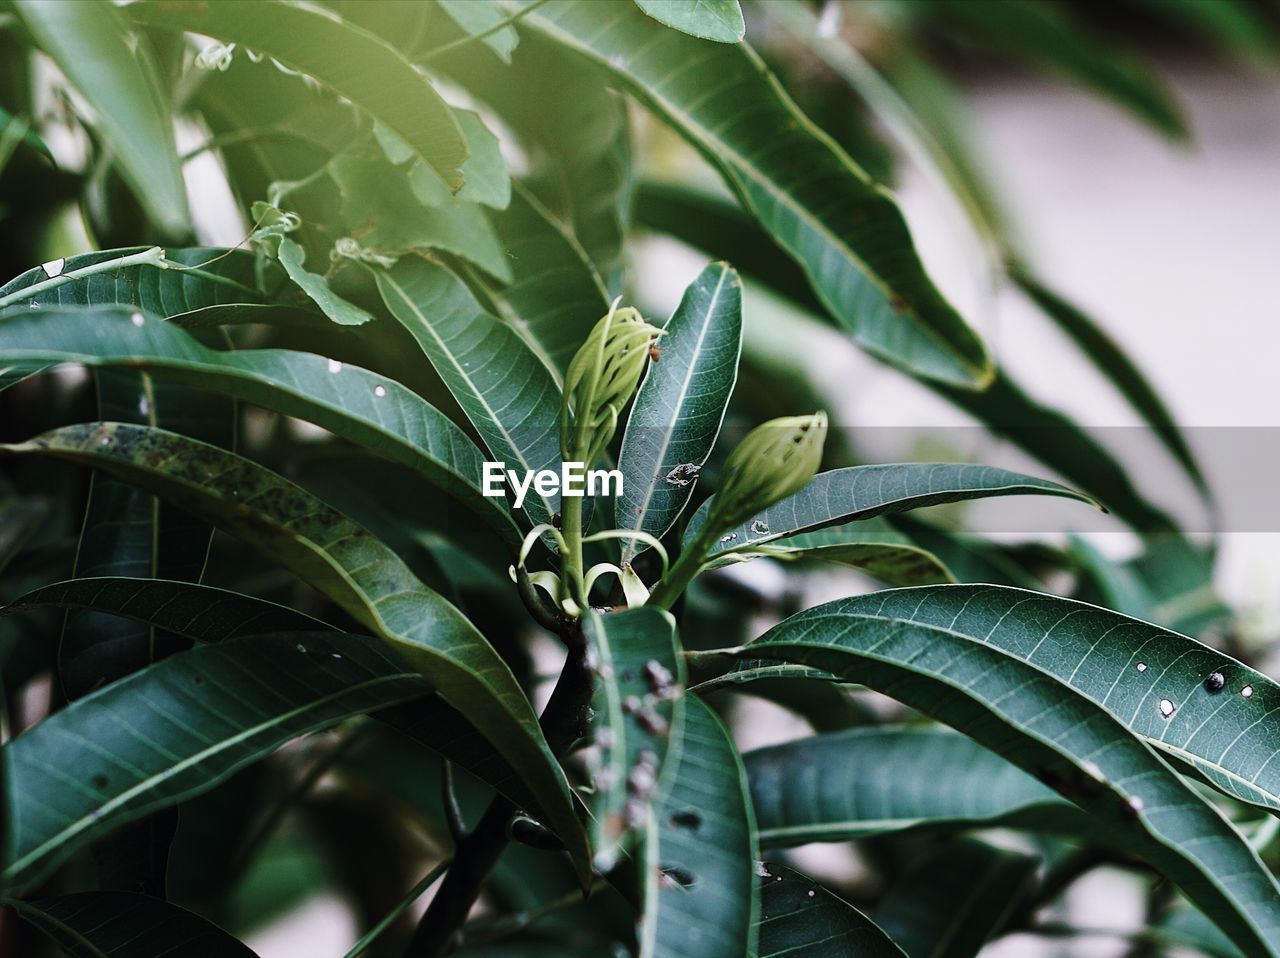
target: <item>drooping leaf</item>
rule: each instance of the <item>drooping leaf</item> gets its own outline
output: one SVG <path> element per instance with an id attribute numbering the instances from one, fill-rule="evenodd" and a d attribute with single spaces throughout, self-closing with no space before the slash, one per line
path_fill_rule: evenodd
<path id="1" fill-rule="evenodd" d="M 659 340 L 659 360 L 651 363 L 634 401 L 621 448 L 619 468 L 623 475 L 622 494 L 615 505 L 616 522 L 623 529 L 638 529 L 660 539 L 673 525 L 692 497 L 698 474 L 715 444 L 736 380 L 742 340 L 740 282 L 735 271 L 725 262 L 707 266 L 686 290 L 678 308 L 663 327 L 667 334 Z M 639 540 L 624 540 L 622 559 L 627 563 L 646 548 Z"/>
<path id="2" fill-rule="evenodd" d="M 78 3 L 57 3 L 44 0 L 16 0 L 13 7 L 38 43 L 95 111 L 95 122 L 129 186 L 152 220 L 165 232 L 180 236 L 190 229 L 187 195 L 175 145 L 171 107 L 146 41 L 132 42 L 115 5 L 105 0 L 84 0 Z"/>
<path id="3" fill-rule="evenodd" d="M 829 890 L 790 868 L 774 863 L 762 863 L 759 867 L 760 903 L 759 938 L 759 958 L 843 958 L 856 955 L 860 958 L 903 958 L 903 951 L 873 921 Z"/>
<path id="4" fill-rule="evenodd" d="M 586 754 L 595 788 L 589 802 L 592 845 L 596 870 L 605 874 L 629 848 L 633 837 L 651 822 L 651 803 L 667 757 L 670 741 L 680 739 L 683 716 L 684 667 L 673 617 L 658 608 L 642 607 L 604 616 L 593 613 L 584 626 L 597 678 L 593 703 L 592 741 Z"/>
<path id="5" fill-rule="evenodd" d="M 478 115 L 472 111 L 455 109 L 455 115 L 468 143 L 470 154 L 463 166 L 464 182 L 458 193 L 458 199 L 479 203 L 499 210 L 506 209 L 511 200 L 511 180 L 505 159 L 501 151 L 499 140 Z"/>
<path id="6" fill-rule="evenodd" d="M 1014 281 L 1040 309 L 1067 335 L 1107 378 L 1152 429 L 1157 437 L 1190 478 L 1202 495 L 1209 496 L 1206 480 L 1194 455 L 1172 415 L 1152 385 L 1124 351 L 1096 321 L 1022 269 L 1015 269 L 1011 274 Z"/>
<path id="7" fill-rule="evenodd" d="M 1146 859 L 1253 954 L 1275 955 L 1280 937 L 1280 887 L 1240 834 L 1147 746 L 1162 739 L 1141 737 L 1144 727 L 1155 733 L 1187 728 L 1164 717 L 1163 692 L 1151 693 L 1155 679 L 1172 690 L 1171 675 L 1196 668 L 1195 644 L 1133 621 L 1061 599 L 997 587 L 938 586 L 897 590 L 828 603 L 792 617 L 746 648 L 744 655 L 797 662 L 855 679 L 963 732 L 1040 779 L 1089 813 L 1096 827 Z M 1146 669 L 1139 672 L 1130 649 L 1106 662 L 1091 651 L 1131 645 L 1136 635 L 1124 636 L 1124 623 L 1140 630 Z M 1198 713 L 1201 724 L 1211 706 L 1191 701 L 1197 694 L 1214 700 L 1199 680 L 1192 691 L 1183 686 L 1182 713 Z M 1233 712 L 1260 710 L 1277 690 L 1260 687 L 1250 700 L 1228 691 L 1242 705 L 1225 707 Z M 1079 688 L 1083 683 L 1104 684 L 1105 708 Z M 1138 726 L 1132 731 L 1110 709 L 1122 710 Z M 1119 621 L 1086 621 L 1096 615 Z M 1088 629 L 1072 641 L 1076 626 Z M 982 631 L 972 635 L 975 616 Z M 1194 734 L 1184 743 L 1196 747 Z"/>
<path id="8" fill-rule="evenodd" d="M 10 136 L 39 153 L 53 164 L 54 160 L 52 152 L 42 138 L 30 128 L 25 119 L 13 116 L 10 112 L 0 107 L 0 143 L 5 142 Z M 0 148 L 0 154 L 6 161 L 0 164 L 0 172 L 4 170 L 9 154 Z"/>
<path id="9" fill-rule="evenodd" d="M 999 932 L 1009 916 L 1025 899 L 1037 867 L 1037 860 L 1026 855 L 1002 850 L 975 839 L 957 839 L 928 852 L 889 890 L 873 914 L 876 922 L 910 958 L 972 958 Z"/>
<path id="10" fill-rule="evenodd" d="M 1082 824 L 1082 815 L 1035 778 L 964 736 L 936 728 L 862 727 L 810 737 L 745 753 L 744 758 L 762 847 L 788 847 L 817 841 L 835 842 L 909 829 L 930 828 L 961 830 L 972 827 L 1019 826 L 1076 831 Z"/>
<path id="11" fill-rule="evenodd" d="M 501 501 L 482 496 L 482 454 L 458 427 L 409 389 L 386 377 L 318 356 L 287 350 L 220 351 L 208 348 L 177 327 L 125 311 L 64 309 L 18 312 L 0 320 L 0 350 L 6 357 L 41 363 L 76 362 L 96 369 L 147 369 L 154 375 L 183 386 L 215 390 L 284 414 L 308 420 L 379 455 L 409 466 L 486 526 L 496 531 L 514 548 L 520 543 L 518 531 Z"/>
<path id="12" fill-rule="evenodd" d="M 1150 595 L 1152 604 L 1150 616 L 1141 616 L 1173 630 L 1187 634 L 1223 628 L 1232 617 L 1232 612 L 1223 603 L 1214 588 L 1214 566 L 1212 552 L 1180 532 L 1169 530 L 1144 537 L 1142 552 L 1125 564 Z"/>
<path id="13" fill-rule="evenodd" d="M 638 933 L 641 958 L 737 958 L 754 953 L 760 902 L 753 867 L 757 857 L 754 821 L 741 760 L 726 729 L 713 712 L 696 697 L 688 697 L 678 739 L 672 743 L 668 761 L 671 766 L 646 852 L 641 858 L 645 868 L 645 903 Z"/>
<path id="14" fill-rule="evenodd" d="M 78 849 L 130 821 L 209 789 L 240 767 L 274 750 L 289 739 L 359 714 L 427 694 L 432 687 L 375 639 L 328 632 L 246 637 L 177 654 L 75 702 L 29 729 L 4 747 L 11 833 L 3 874 L 5 886 L 16 891 L 31 886 Z"/>
<path id="15" fill-rule="evenodd" d="M 559 427 L 560 391 L 547 367 L 535 356 L 516 331 L 485 312 L 458 279 L 442 267 L 414 257 L 406 257 L 391 269 L 376 272 L 378 287 L 389 310 L 415 338 L 496 459 L 516 470 L 560 469 Z M 541 496 L 531 489 L 522 507 L 535 522 L 548 522 L 559 510 L 559 495 Z"/>
<path id="16" fill-rule="evenodd" d="M 298 575 L 392 645 L 485 737 L 522 777 L 541 805 L 534 811 L 563 839 L 578 864 L 586 863 L 585 841 L 570 800 L 567 783 L 539 728 L 532 707 L 504 661 L 460 611 L 416 580 L 401 560 L 374 537 L 297 486 L 243 458 L 164 431 L 121 424 L 101 423 L 64 427 L 25 443 L 2 447 L 7 453 L 47 455 L 91 466 L 152 491 L 235 536 Z"/>
<path id="17" fill-rule="evenodd" d="M 640 9 L 661 23 L 692 36 L 724 43 L 736 43 L 745 37 L 745 24 L 738 0 L 634 0 Z"/>
<path id="18" fill-rule="evenodd" d="M 952 463 L 908 463 L 904 464 L 856 466 L 819 473 L 802 491 L 774 505 L 723 537 L 712 550 L 711 556 L 751 549 L 770 542 L 798 533 L 818 530 L 837 524 L 937 504 L 1004 495 L 1051 495 L 1091 502 L 1090 498 L 1053 482 L 993 467 Z M 704 523 L 711 504 L 708 499 L 690 521 L 685 534 L 686 544 Z"/>
<path id="19" fill-rule="evenodd" d="M 771 546 L 766 554 L 789 561 L 815 561 L 835 564 L 854 569 L 893 587 L 944 583 L 956 581 L 949 569 L 936 555 L 914 544 L 908 536 L 872 519 L 790 536 Z"/>
<path id="20" fill-rule="evenodd" d="M 278 242 L 277 260 L 290 279 L 331 320 L 341 326 L 360 326 L 372 320 L 373 315 L 335 293 L 325 277 L 305 268 L 306 251 L 299 243 L 287 236 L 282 236 Z"/>
<path id="21" fill-rule="evenodd" d="M 115 892 L 83 892 L 55 898 L 5 902 L 21 917 L 39 929 L 62 948 L 70 958 L 154 958 L 159 955 L 181 955 L 185 958 L 257 958 L 255 952 L 206 919 L 168 902 L 147 896 Z"/>
<path id="22" fill-rule="evenodd" d="M 691 690 L 704 695 L 717 690 L 724 689 L 764 699 L 792 712 L 803 719 L 817 732 L 837 731 L 868 724 L 878 724 L 880 720 L 876 713 L 851 695 L 850 685 L 827 672 L 798 665 L 767 660 L 741 662 L 729 671 L 700 683 Z"/>
<path id="23" fill-rule="evenodd" d="M 195 32 L 266 54 L 289 68 L 314 78 L 334 93 L 345 98 L 398 135 L 455 190 L 463 184 L 460 169 L 468 154 L 466 141 L 454 115 L 427 78 L 397 50 L 374 35 L 317 7 L 290 4 L 274 0 L 249 6 L 218 4 L 185 4 L 173 7 L 160 0 L 148 0 L 128 6 L 126 15 L 133 21 L 165 29 Z"/>
<path id="24" fill-rule="evenodd" d="M 894 202 L 795 107 L 749 46 L 707 43 L 664 28 L 626 0 L 592 0 L 533 8 L 522 21 L 607 67 L 627 88 L 689 140 L 719 170 L 747 208 L 802 266 L 820 300 L 866 350 L 914 374 L 965 388 L 980 388 L 989 381 L 993 370 L 982 343 L 934 287 L 921 266 L 902 216 Z M 508 0 L 507 9 L 520 10 L 524 0 Z"/>
<path id="25" fill-rule="evenodd" d="M 1007 3 L 996 0 L 966 0 L 962 3 L 934 2 L 933 6 L 945 21 L 995 45 L 1009 54 L 1062 75 L 1113 100 L 1167 136 L 1181 140 L 1189 134 L 1183 116 L 1159 77 L 1125 52 L 1107 44 L 1083 29 L 1066 8 L 1045 2 Z"/>

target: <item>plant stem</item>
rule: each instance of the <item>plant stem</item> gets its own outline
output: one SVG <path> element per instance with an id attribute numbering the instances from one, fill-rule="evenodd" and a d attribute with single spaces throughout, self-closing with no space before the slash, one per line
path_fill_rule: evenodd
<path id="1" fill-rule="evenodd" d="M 664 609 L 670 609 L 698 573 L 711 544 L 708 540 L 712 538 L 704 528 L 682 552 L 667 574 L 654 586 L 647 604 Z"/>
<path id="2" fill-rule="evenodd" d="M 11 293 L 0 298 L 0 308 L 25 300 L 44 292 L 88 276 L 138 265 L 150 265 L 162 269 L 168 268 L 164 250 L 159 247 L 152 247 L 142 251 L 66 272 Z"/>
<path id="3" fill-rule="evenodd" d="M 584 571 L 582 533 L 582 517 L 583 497 L 563 496 L 561 500 L 561 530 L 565 545 L 565 549 L 562 558 L 562 571 L 564 587 L 571 599 L 581 607 L 580 612 L 585 614 L 587 597 L 584 593 Z"/>
<path id="4" fill-rule="evenodd" d="M 453 864 L 419 924 L 405 954 L 407 958 L 438 958 L 449 953 L 481 892 L 485 880 L 508 844 L 507 823 L 517 809 L 507 798 L 498 795 L 492 802 L 475 828 L 457 844 Z M 567 660 L 540 720 L 544 735 L 554 755 L 559 758 L 585 733 L 587 709 L 592 695 L 592 672 L 587 662 L 587 645 L 578 621 L 565 621 L 561 636 L 569 651 Z"/>
<path id="5" fill-rule="evenodd" d="M 424 894 L 450 864 L 451 858 L 445 858 L 429 871 L 427 875 L 415 885 L 397 905 L 352 946 L 343 958 L 356 958 L 370 947 L 378 937 Z"/>

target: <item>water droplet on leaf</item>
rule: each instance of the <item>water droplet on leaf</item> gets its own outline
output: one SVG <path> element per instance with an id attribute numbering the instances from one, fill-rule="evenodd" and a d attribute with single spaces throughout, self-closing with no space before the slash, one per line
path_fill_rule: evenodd
<path id="1" fill-rule="evenodd" d="M 145 323 L 145 317 L 139 312 L 135 312 L 131 314 L 131 322 L 136 327 L 142 327 Z"/>
<path id="2" fill-rule="evenodd" d="M 385 397 L 386 393 L 385 386 L 379 385 L 375 387 L 374 392 L 375 396 L 379 398 Z"/>
<path id="3" fill-rule="evenodd" d="M 1241 693 L 1242 697 L 1247 698 L 1251 698 L 1253 694 L 1253 687 L 1250 685 L 1246 685 L 1241 689 Z"/>
<path id="4" fill-rule="evenodd" d="M 1139 662 L 1136 666 L 1137 671 L 1141 672 L 1145 672 L 1147 669 L 1147 665 L 1143 662 Z"/>

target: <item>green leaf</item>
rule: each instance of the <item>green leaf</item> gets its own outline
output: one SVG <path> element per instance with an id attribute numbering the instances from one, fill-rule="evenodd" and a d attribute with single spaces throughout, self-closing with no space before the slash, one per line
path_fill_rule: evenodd
<path id="1" fill-rule="evenodd" d="M 1206 480 L 1194 456 L 1172 415 L 1152 385 L 1119 345 L 1091 318 L 1022 269 L 1016 267 L 1011 273 L 1012 279 L 1026 294 L 1080 349 L 1107 378 L 1152 429 L 1157 437 L 1204 496 L 1209 496 Z"/>
<path id="2" fill-rule="evenodd" d="M 482 453 L 456 425 L 413 392 L 391 379 L 323 357 L 286 350 L 221 351 L 209 349 L 174 325 L 121 311 L 64 309 L 20 312 L 0 320 L 0 354 L 27 362 L 53 363 L 73 362 L 97 369 L 148 369 L 153 375 L 186 387 L 215 390 L 281 413 L 310 421 L 383 457 L 412 468 L 446 496 L 500 535 L 513 550 L 520 542 L 519 532 L 502 502 L 482 495 Z"/>
<path id="3" fill-rule="evenodd" d="M 27 126 L 25 119 L 15 117 L 0 106 L 0 143 L 4 143 L 11 135 L 46 158 L 51 163 L 55 163 L 52 152 L 42 138 Z M 4 170 L 5 163 L 0 163 L 0 171 Z M 0 156 L 4 156 L 4 150 L 0 147 Z"/>
<path id="4" fill-rule="evenodd" d="M 390 312 L 410 331 L 497 461 L 504 461 L 510 470 L 560 469 L 561 458 L 559 439 L 560 389 L 551 374 L 514 329 L 483 311 L 466 287 L 444 268 L 411 256 L 390 269 L 376 271 L 378 288 Z M 549 522 L 559 511 L 559 495 L 541 496 L 531 488 L 523 507 L 534 522 Z"/>
<path id="5" fill-rule="evenodd" d="M 759 958 L 903 958 L 903 951 L 875 923 L 832 892 L 790 868 L 773 863 L 761 863 L 760 870 Z"/>
<path id="6" fill-rule="evenodd" d="M 455 608 L 416 579 L 399 558 L 374 537 L 297 486 L 239 456 L 160 430 L 121 424 L 101 423 L 64 427 L 22 444 L 0 447 L 8 453 L 47 455 L 91 466 L 147 489 L 237 537 L 299 576 L 384 639 L 429 679 L 434 687 L 479 730 L 522 777 L 541 804 L 535 811 L 563 839 L 578 864 L 587 862 L 584 834 L 575 814 L 564 775 L 544 740 L 531 706 L 507 665 L 473 625 Z"/>
<path id="7" fill-rule="evenodd" d="M 986 942 L 997 935 L 1014 910 L 1025 901 L 1037 869 L 1036 858 L 1001 850 L 976 840 L 959 839 L 929 851 L 890 888 L 873 915 L 878 925 L 899 945 L 909 958 L 974 958 Z"/>
<path id="8" fill-rule="evenodd" d="M 919 828 L 962 830 L 973 827 L 1034 827 L 1054 831 L 1078 831 L 1083 821 L 1077 811 L 1044 784 L 967 737 L 938 728 L 865 727 L 814 736 L 748 752 L 743 756 L 757 817 L 759 840 L 764 847 L 788 847 L 815 842 L 836 842 Z"/>
<path id="9" fill-rule="evenodd" d="M 239 768 L 267 754 L 294 737 L 350 717 L 427 694 L 431 688 L 414 669 L 403 664 L 377 640 L 340 633 L 289 633 L 276 636 L 250 636 L 177 654 L 75 702 L 24 732 L 4 747 L 11 833 L 2 879 L 10 890 L 31 887 L 80 848 L 126 823 L 210 789 Z"/>
<path id="10" fill-rule="evenodd" d="M 871 519 L 849 524 L 791 536 L 772 546 L 766 554 L 786 561 L 819 561 L 849 567 L 879 580 L 892 587 L 946 583 L 956 581 L 949 569 L 936 555 L 914 544 L 909 537 Z"/>
<path id="11" fill-rule="evenodd" d="M 11 299 L 19 308 L 36 309 L 54 306 L 131 305 L 188 327 L 229 323 L 269 321 L 273 309 L 296 307 L 303 301 L 291 301 L 282 288 L 282 275 L 274 274 L 269 292 L 258 290 L 252 254 L 242 251 L 200 247 L 164 250 L 164 258 L 185 268 L 164 269 L 151 265 L 124 265 L 111 269 L 111 262 L 125 260 L 145 250 L 142 246 L 81 254 L 28 270 L 0 287 L 0 297 Z M 38 291 L 32 288 L 57 277 L 66 280 Z"/>
<path id="12" fill-rule="evenodd" d="M 604 284 L 580 246 L 530 192 L 518 186 L 509 209 L 494 215 L 496 229 L 510 262 L 512 282 L 503 286 L 475 276 L 495 314 L 515 328 L 560 382 L 572 358 L 600 317 L 608 311 L 609 301 Z"/>
<path id="13" fill-rule="evenodd" d="M 106 892 L 85 892 L 26 902 L 10 900 L 5 903 L 61 947 L 70 958 L 154 958 L 159 955 L 179 954 L 186 958 L 257 958 L 255 952 L 206 919 L 170 903 L 142 895 Z"/>
<path id="14" fill-rule="evenodd" d="M 454 113 L 466 138 L 470 153 L 462 168 L 464 183 L 457 195 L 459 199 L 478 203 L 500 210 L 507 208 L 511 198 L 511 180 L 498 138 L 488 128 L 477 114 L 471 111 L 455 109 Z"/>
<path id="15" fill-rule="evenodd" d="M 822 669 L 865 684 L 954 727 L 1034 775 L 1085 810 L 1110 841 L 1143 856 L 1225 929 L 1247 952 L 1275 956 L 1280 938 L 1280 887 L 1237 831 L 1147 746 L 1176 740 L 1186 755 L 1199 744 L 1195 733 L 1202 728 L 1222 746 L 1220 735 L 1240 734 L 1242 756 L 1266 735 L 1258 721 L 1278 691 L 1257 681 L 1252 698 L 1241 698 L 1237 688 L 1245 667 L 1231 665 L 1231 687 L 1220 696 L 1207 692 L 1195 670 L 1223 657 L 1137 621 L 1063 599 L 997 587 L 937 586 L 884 592 L 833 602 L 794 616 L 743 649 L 747 657 L 773 657 Z M 1166 695 L 1177 699 L 1178 714 L 1166 720 L 1159 705 Z M 1208 714 L 1220 708 L 1219 728 L 1208 723 Z M 1106 709 L 1084 689 L 1100 690 Z"/>
<path id="16" fill-rule="evenodd" d="M 902 215 L 891 199 L 828 138 L 802 115 L 748 45 L 708 44 L 662 27 L 625 0 L 581 0 L 532 9 L 522 21 L 607 67 L 632 92 L 700 150 L 764 227 L 804 269 L 815 293 L 860 345 L 884 360 L 917 375 L 967 388 L 981 388 L 991 379 L 992 367 L 982 343 L 931 283 L 918 258 Z M 508 9 L 520 9 L 524 4 L 509 0 Z"/>
<path id="17" fill-rule="evenodd" d="M 718 263 L 707 266 L 686 290 L 678 307 L 664 327 L 666 334 L 659 341 L 660 359 L 651 363 L 636 396 L 627 425 L 619 459 L 623 491 L 615 506 L 616 522 L 623 529 L 638 529 L 660 539 L 673 525 L 692 497 L 699 473 L 715 443 L 736 381 L 742 341 L 740 280 L 728 264 Z M 625 540 L 621 558 L 627 563 L 647 548 L 638 540 Z"/>
<path id="18" fill-rule="evenodd" d="M 1008 3 L 1001 0 L 966 0 L 962 3 L 938 2 L 931 4 L 946 21 L 998 46 L 1010 55 L 1058 73 L 1109 98 L 1172 139 L 1185 139 L 1189 134 L 1183 116 L 1159 77 L 1125 52 L 1102 42 L 1079 24 L 1066 8 L 1044 2 Z"/>
<path id="19" fill-rule="evenodd" d="M 277 260 L 289 277 L 315 304 L 331 321 L 343 326 L 360 326 L 373 319 L 372 314 L 356 306 L 334 292 L 325 277 L 305 269 L 306 251 L 302 246 L 287 235 L 279 239 Z"/>
<path id="20" fill-rule="evenodd" d="M 273 0 L 248 6 L 219 4 L 183 4 L 173 8 L 162 0 L 148 0 L 128 6 L 126 15 L 136 22 L 165 29 L 189 31 L 237 44 L 269 56 L 292 70 L 308 75 L 394 132 L 454 190 L 462 185 L 461 167 L 468 155 L 467 143 L 452 110 L 440 97 L 428 79 L 399 52 L 378 37 L 318 7 L 291 4 Z"/>
<path id="21" fill-rule="evenodd" d="M 473 37 L 484 34 L 483 41 L 506 63 L 510 62 L 512 53 L 519 43 L 519 35 L 514 26 L 504 26 L 493 32 L 489 32 L 509 18 L 494 0 L 438 0 L 439 5 L 449 17 Z"/>
<path id="22" fill-rule="evenodd" d="M 629 849 L 632 837 L 651 821 L 650 806 L 672 739 L 679 739 L 683 719 L 684 669 L 674 618 L 661 609 L 643 607 L 603 616 L 593 612 L 584 625 L 593 655 L 592 662 L 597 678 L 593 702 L 592 742 L 586 754 L 595 789 L 588 802 L 595 870 L 606 874 Z"/>
<path id="23" fill-rule="evenodd" d="M 757 858 L 754 821 L 740 756 L 722 722 L 700 699 L 688 697 L 678 740 L 672 743 L 668 762 L 671 766 L 645 855 L 646 902 L 638 933 L 641 958 L 737 958 L 754 953 L 759 904 L 753 864 Z"/>
<path id="24" fill-rule="evenodd" d="M 1198 39 L 1210 34 L 1221 48 L 1241 56 L 1267 60 L 1274 59 L 1277 43 L 1275 29 L 1265 16 L 1264 10 L 1248 0 L 1139 0 L 1142 4 L 1158 16 L 1181 21 Z"/>
<path id="25" fill-rule="evenodd" d="M 752 549 L 795 533 L 817 530 L 840 523 L 944 503 L 1007 495 L 1051 495 L 1092 502 L 1088 497 L 1052 482 L 993 467 L 951 463 L 909 463 L 850 467 L 819 473 L 802 491 L 775 504 L 728 534 L 712 549 L 711 557 Z M 712 500 L 706 500 L 688 524 L 683 541 L 689 543 L 706 520 Z"/>
<path id="26" fill-rule="evenodd" d="M 190 230 L 187 196 L 175 143 L 170 103 L 146 42 L 132 42 L 115 5 L 105 0 L 86 0 L 73 4 L 42 0 L 15 0 L 13 7 L 31 33 L 94 110 L 96 123 L 121 173 L 150 218 L 166 233 L 180 235 Z"/>
<path id="27" fill-rule="evenodd" d="M 724 43 L 736 43 L 745 37 L 745 24 L 738 0 L 634 0 L 640 9 L 661 23 L 692 36 Z"/>

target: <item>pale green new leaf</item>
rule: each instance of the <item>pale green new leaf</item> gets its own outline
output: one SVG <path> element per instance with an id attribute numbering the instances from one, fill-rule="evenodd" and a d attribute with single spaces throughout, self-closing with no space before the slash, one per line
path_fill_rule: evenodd
<path id="1" fill-rule="evenodd" d="M 992 377 L 992 366 L 982 343 L 930 281 L 917 256 L 907 227 L 895 203 L 821 131 L 802 115 L 749 46 L 706 43 L 663 27 L 626 0 L 572 0 L 530 10 L 522 21 L 601 64 L 704 154 L 763 226 L 803 268 L 817 296 L 866 350 L 914 374 L 965 388 L 982 388 Z M 525 0 L 507 0 L 508 10 L 523 9 Z"/>
<path id="2" fill-rule="evenodd" d="M 325 277 L 309 270 L 305 267 L 306 251 L 302 246 L 287 235 L 279 239 L 277 259 L 289 277 L 315 304 L 329 319 L 341 326 L 360 326 L 373 319 L 372 314 L 353 304 L 333 291 Z"/>
<path id="3" fill-rule="evenodd" d="M 530 703 L 502 658 L 459 611 L 416 579 L 402 561 L 375 537 L 290 482 L 241 457 L 164 431 L 123 424 L 99 423 L 64 427 L 25 443 L 2 447 L 9 454 L 51 456 L 90 466 L 147 489 L 237 537 L 298 575 L 388 642 L 430 681 L 440 694 L 472 724 L 518 772 L 541 804 L 536 813 L 564 840 L 576 862 L 585 867 L 587 856 L 583 832 L 575 814 L 564 775 L 543 737 Z"/>
<path id="4" fill-rule="evenodd" d="M 744 756 L 761 845 L 787 847 L 815 842 L 837 842 L 911 829 L 925 828 L 953 830 L 996 826 L 1078 831 L 1084 822 L 1078 811 L 1033 777 L 965 736 L 939 728 L 863 727 L 809 737 L 748 752 Z"/>
<path id="5" fill-rule="evenodd" d="M 902 950 L 871 920 L 831 891 L 790 868 L 773 863 L 761 863 L 759 870 L 760 897 L 759 958 L 904 958 Z"/>
<path id="6" fill-rule="evenodd" d="M 765 554 L 786 561 L 815 561 L 834 564 L 854 569 L 893 587 L 956 582 L 955 577 L 938 556 L 914 543 L 909 536 L 896 531 L 883 520 L 870 519 L 791 536 L 770 545 Z M 731 557 L 725 556 L 721 561 L 727 563 Z"/>
<path id="7" fill-rule="evenodd" d="M 736 43 L 745 37 L 745 24 L 738 0 L 634 0 L 640 9 L 661 23 L 692 36 L 724 43 Z"/>
<path id="8" fill-rule="evenodd" d="M 130 188 L 155 223 L 167 233 L 181 235 L 190 229 L 186 190 L 175 145 L 170 104 L 146 44 L 132 44 L 115 5 L 107 0 L 15 0 L 13 7 L 43 50 L 49 55 L 95 111 L 94 120 Z"/>
<path id="9" fill-rule="evenodd" d="M 777 658 L 820 668 L 880 691 L 961 731 L 1037 777 L 1085 810 L 1111 840 L 1142 856 L 1220 924 L 1249 953 L 1275 956 L 1280 950 L 1280 887 L 1239 833 L 1149 748 L 1176 734 L 1191 746 L 1217 701 L 1222 712 L 1221 726 L 1241 729 L 1242 754 L 1267 733 L 1256 721 L 1277 690 L 1269 686 L 1244 699 L 1234 687 L 1244 666 L 1232 666 L 1231 690 L 1218 697 L 1197 681 L 1194 686 L 1178 682 L 1215 654 L 1142 623 L 1054 597 L 995 587 L 937 586 L 877 593 L 829 603 L 790 618 L 744 649 L 744 656 Z M 1165 717 L 1164 695 L 1176 696 L 1183 715 Z M 1105 708 L 1081 688 L 1101 688 Z"/>
<path id="10" fill-rule="evenodd" d="M 439 96 L 428 78 L 394 48 L 375 35 L 319 7 L 272 0 L 250 4 L 205 3 L 172 5 L 159 0 L 144 0 L 126 7 L 126 16 L 138 23 L 202 34 L 265 54 L 291 69 L 307 74 L 394 132 L 454 190 L 463 184 L 460 168 L 468 155 L 466 140 L 451 109 Z"/>
<path id="11" fill-rule="evenodd" d="M 281 413 L 310 421 L 379 455 L 408 466 L 498 534 L 514 549 L 519 543 L 519 532 L 502 502 L 482 494 L 482 453 L 460 428 L 413 392 L 391 379 L 323 357 L 287 350 L 220 351 L 208 348 L 176 326 L 125 311 L 102 309 L 18 311 L 0 320 L 0 354 L 28 363 L 79 363 L 94 369 L 146 369 L 156 376 L 183 386 L 217 391 Z"/>
<path id="12" fill-rule="evenodd" d="M 698 474 L 715 444 L 736 381 L 742 341 L 740 280 L 729 264 L 718 263 L 707 266 L 688 288 L 674 314 L 663 327 L 666 333 L 659 341 L 659 361 L 650 363 L 633 405 L 622 444 L 618 467 L 623 475 L 622 493 L 615 505 L 615 520 L 622 529 L 637 529 L 660 539 L 672 526 L 692 497 Z M 625 540 L 621 558 L 628 562 L 647 548 L 638 540 Z"/>
<path id="13" fill-rule="evenodd" d="M 484 312 L 465 286 L 445 268 L 416 257 L 406 257 L 389 270 L 376 271 L 377 283 L 386 306 L 416 340 L 494 456 L 512 470 L 560 469 L 561 459 L 559 438 L 560 390 L 551 373 L 513 328 Z M 559 511 L 559 494 L 542 497 L 531 488 L 523 507 L 534 522 L 549 522 Z"/>
<path id="14" fill-rule="evenodd" d="M 664 794 L 658 806 L 648 848 L 640 859 L 645 869 L 644 909 L 638 932 L 641 958 L 741 958 L 754 953 L 759 900 L 754 871 L 756 855 L 755 825 L 740 757 L 723 723 L 699 698 L 688 697 L 679 738 L 671 744 L 669 778 L 664 775 Z"/>
<path id="15" fill-rule="evenodd" d="M 510 63 L 512 53 L 519 43 L 519 34 L 513 25 L 493 30 L 509 18 L 495 0 L 437 0 L 442 10 L 472 37 L 483 35 L 483 42 L 488 46 L 505 62 Z"/>
<path id="16" fill-rule="evenodd" d="M 955 463 L 909 463 L 901 464 L 856 466 L 819 473 L 803 490 L 765 510 L 725 535 L 712 549 L 711 556 L 752 549 L 796 533 L 815 531 L 831 525 L 945 503 L 1005 495 L 1050 495 L 1092 502 L 1088 497 L 1053 482 L 994 467 Z M 706 501 L 690 521 L 684 536 L 687 544 L 706 520 L 712 500 Z"/>

